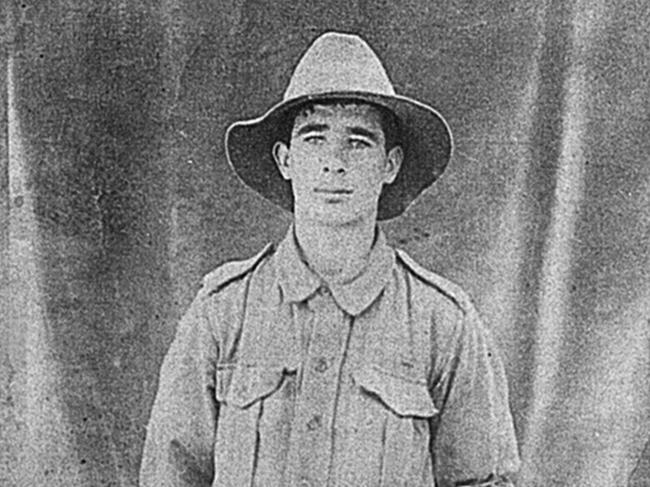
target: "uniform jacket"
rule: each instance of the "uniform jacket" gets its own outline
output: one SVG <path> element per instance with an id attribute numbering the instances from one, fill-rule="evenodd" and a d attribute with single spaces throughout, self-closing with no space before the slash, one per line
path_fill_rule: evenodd
<path id="1" fill-rule="evenodd" d="M 501 476 L 517 469 L 519 460 L 508 401 L 505 373 L 489 334 L 465 293 L 458 286 L 418 265 L 405 252 L 391 248 L 380 230 L 363 272 L 327 286 L 306 266 L 291 230 L 279 245 L 270 245 L 250 260 L 226 263 L 205 277 L 202 287 L 179 326 L 160 373 L 159 388 L 150 419 L 141 470 L 141 486 L 278 486 L 400 486 L 503 485 Z"/>

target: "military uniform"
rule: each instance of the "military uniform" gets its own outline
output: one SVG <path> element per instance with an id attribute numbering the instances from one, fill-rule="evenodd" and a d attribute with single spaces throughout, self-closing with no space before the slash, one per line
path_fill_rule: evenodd
<path id="1" fill-rule="evenodd" d="M 159 389 L 148 430 L 141 475 L 141 486 L 362 486 L 375 487 L 451 485 L 498 485 L 498 475 L 516 470 L 519 460 L 508 403 L 505 374 L 489 335 L 465 293 L 454 284 L 416 264 L 405 252 L 390 247 L 379 229 L 364 270 L 328 286 L 303 262 L 292 228 L 278 246 L 270 245 L 251 260 L 228 263 L 209 274 L 182 322 L 161 370 Z"/>

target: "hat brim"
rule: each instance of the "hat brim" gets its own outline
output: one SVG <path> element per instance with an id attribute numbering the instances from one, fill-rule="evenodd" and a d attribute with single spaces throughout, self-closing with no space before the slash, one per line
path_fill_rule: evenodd
<path id="1" fill-rule="evenodd" d="M 273 159 L 272 150 L 275 143 L 286 137 L 286 124 L 294 122 L 287 119 L 287 115 L 303 104 L 324 100 L 349 100 L 367 102 L 391 110 L 398 118 L 400 125 L 401 143 L 404 153 L 404 158 L 400 172 L 393 183 L 383 188 L 378 205 L 378 220 L 389 220 L 403 213 L 419 194 L 436 181 L 445 169 L 450 159 L 453 145 L 451 132 L 445 119 L 434 109 L 413 99 L 399 95 L 384 95 L 362 92 L 331 92 L 322 94 L 302 96 L 278 103 L 259 118 L 235 122 L 227 128 L 225 139 L 225 148 L 229 163 L 242 181 L 270 201 L 289 211 L 293 212 L 293 195 L 290 182 L 283 179 Z"/>

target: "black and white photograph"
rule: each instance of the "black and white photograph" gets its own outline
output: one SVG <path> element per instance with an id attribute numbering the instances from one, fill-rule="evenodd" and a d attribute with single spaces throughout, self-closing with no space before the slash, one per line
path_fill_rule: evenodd
<path id="1" fill-rule="evenodd" d="M 650 487 L 650 4 L 644 0 L 448 0 L 285 2 L 258 0 L 8 0 L 0 4 L 0 317 L 0 485 L 10 487 Z"/>

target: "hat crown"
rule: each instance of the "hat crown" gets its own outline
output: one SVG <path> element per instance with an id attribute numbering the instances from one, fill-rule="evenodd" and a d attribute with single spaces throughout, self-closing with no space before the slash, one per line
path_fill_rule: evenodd
<path id="1" fill-rule="evenodd" d="M 304 54 L 295 69 L 284 95 L 284 101 L 304 96 L 340 92 L 363 92 L 391 96 L 395 94 L 393 86 L 379 58 L 367 43 L 358 36 L 334 32 L 328 32 L 317 38 Z"/>

